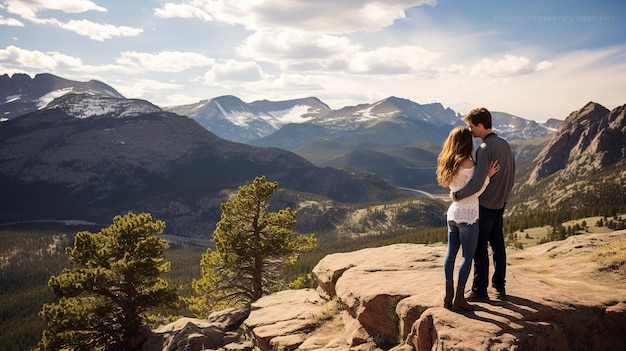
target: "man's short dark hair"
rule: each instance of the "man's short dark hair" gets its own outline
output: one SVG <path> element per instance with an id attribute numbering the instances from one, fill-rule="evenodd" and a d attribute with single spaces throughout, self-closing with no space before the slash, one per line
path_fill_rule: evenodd
<path id="1" fill-rule="evenodd" d="M 480 108 L 475 108 L 468 113 L 464 116 L 463 121 L 467 122 L 471 122 L 473 125 L 477 126 L 478 124 L 482 124 L 485 129 L 492 129 L 492 120 L 491 113 L 487 109 L 483 107 L 478 107 Z"/>

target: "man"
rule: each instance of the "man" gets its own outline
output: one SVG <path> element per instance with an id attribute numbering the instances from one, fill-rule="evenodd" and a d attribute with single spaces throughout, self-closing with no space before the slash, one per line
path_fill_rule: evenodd
<path id="1" fill-rule="evenodd" d="M 493 253 L 494 271 L 491 281 L 491 285 L 497 292 L 497 299 L 505 299 L 506 257 L 503 228 L 503 215 L 505 205 L 509 198 L 514 181 L 515 163 L 511 148 L 508 142 L 495 134 L 492 130 L 492 120 L 490 112 L 485 108 L 474 108 L 463 119 L 469 127 L 473 137 L 482 139 L 482 144 L 476 149 L 476 166 L 472 180 L 462 189 L 451 194 L 451 200 L 456 201 L 469 196 L 480 190 L 484 183 L 491 162 L 497 160 L 501 168 L 490 180 L 489 184 L 479 198 L 479 236 L 478 243 L 474 258 L 474 275 L 472 290 L 466 299 L 475 300 L 488 299 L 489 254 L 487 245 L 490 245 Z"/>

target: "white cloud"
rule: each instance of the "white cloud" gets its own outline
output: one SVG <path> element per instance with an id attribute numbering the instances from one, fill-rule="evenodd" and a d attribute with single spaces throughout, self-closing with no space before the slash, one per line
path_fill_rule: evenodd
<path id="1" fill-rule="evenodd" d="M 381 47 L 371 51 L 357 53 L 351 61 L 350 66 L 351 71 L 357 72 L 383 74 L 414 74 L 422 78 L 433 78 L 438 70 L 434 68 L 435 61 L 441 56 L 441 53 L 432 52 L 420 47 L 414 46 L 400 46 L 398 47 Z"/>
<path id="2" fill-rule="evenodd" d="M 41 20 L 45 22 L 56 25 L 61 28 L 75 32 L 76 34 L 88 37 L 94 40 L 101 41 L 115 37 L 125 36 L 126 37 L 131 37 L 136 36 L 143 32 L 142 29 L 125 26 L 116 26 L 109 24 L 102 24 L 93 22 L 86 20 L 73 20 L 66 23 L 60 22 L 56 20 Z"/>
<path id="3" fill-rule="evenodd" d="M 120 85 L 127 81 L 134 81 L 133 77 L 139 77 L 141 73 L 152 72 L 178 73 L 191 68 L 208 66 L 214 63 L 213 59 L 193 52 L 177 52 L 167 51 L 154 54 L 137 52 L 123 52 L 115 64 L 91 65 L 84 64 L 80 58 L 57 52 L 44 52 L 27 50 L 11 45 L 0 51 L 0 62 L 6 70 L 14 71 L 10 67 L 22 67 L 22 71 L 32 67 L 36 72 L 43 71 L 48 71 L 52 73 L 66 71 L 62 76 L 66 77 L 70 74 L 73 75 L 78 73 L 90 75 L 90 79 L 99 79 L 92 75 L 105 75 L 100 80 L 110 83 L 118 73 L 122 78 Z"/>
<path id="4" fill-rule="evenodd" d="M 155 54 L 140 52 L 123 52 L 120 58 L 116 62 L 120 65 L 130 68 L 142 71 L 171 72 L 180 72 L 193 67 L 199 67 L 211 65 L 214 61 L 213 59 L 197 53 L 193 52 L 164 51 Z"/>
<path id="5" fill-rule="evenodd" d="M 12 26 L 17 27 L 24 27 L 24 24 L 18 20 L 17 20 L 13 18 L 4 18 L 4 17 L 0 15 L 0 25 Z"/>
<path id="6" fill-rule="evenodd" d="M 44 10 L 58 10 L 67 13 L 79 13 L 91 11 L 107 12 L 106 8 L 97 5 L 93 2 L 88 0 L 36 0 L 32 1 L 24 0 L 5 0 L 8 12 L 20 15 L 22 17 L 28 19 L 35 19 L 37 12 Z"/>
<path id="7" fill-rule="evenodd" d="M 205 80 L 208 85 L 222 84 L 226 86 L 240 84 L 243 82 L 252 82 L 260 80 L 267 77 L 260 66 L 255 62 L 250 61 L 244 62 L 233 60 L 229 60 L 224 63 L 215 63 L 212 68 L 205 76 Z"/>
<path id="8" fill-rule="evenodd" d="M 349 38 L 330 35 L 322 35 L 296 30 L 279 30 L 277 31 L 263 31 L 257 32 L 249 36 L 237 50 L 241 56 L 266 61 L 283 62 L 285 59 L 303 61 L 325 59 L 331 56 L 349 54 L 360 49 L 360 45 L 355 44 L 350 42 Z"/>
<path id="9" fill-rule="evenodd" d="M 0 62 L 11 65 L 28 67 L 32 68 L 36 68 L 41 70 L 56 71 L 63 69 L 79 69 L 83 67 L 83 63 L 81 59 L 77 57 L 71 56 L 56 52 L 49 52 L 45 53 L 40 51 L 32 51 L 26 50 L 13 46 L 9 46 L 0 51 Z"/>
<path id="10" fill-rule="evenodd" d="M 342 36 L 328 35 L 292 30 L 283 30 L 272 32 L 257 32 L 249 36 L 237 50 L 241 56 L 262 61 L 271 62 L 277 64 L 285 71 L 329 71 L 346 70 L 353 73 L 382 74 L 414 74 L 419 77 L 431 78 L 438 72 L 434 67 L 436 60 L 443 54 L 430 51 L 421 47 L 408 45 L 393 47 L 382 47 L 367 51 L 363 51 L 362 45 L 352 42 L 349 38 Z"/>
<path id="11" fill-rule="evenodd" d="M 490 58 L 485 58 L 479 63 L 472 66 L 469 73 L 472 76 L 485 76 L 495 78 L 502 78 L 530 74 L 539 71 L 551 68 L 552 64 L 547 61 L 541 61 L 538 65 L 532 64 L 530 60 L 523 56 L 505 55 L 505 58 L 495 61 Z"/>
<path id="12" fill-rule="evenodd" d="M 554 66 L 552 62 L 548 61 L 542 61 L 536 65 L 536 70 L 537 72 L 550 69 Z"/>
<path id="13" fill-rule="evenodd" d="M 436 0 L 390 0 L 386 1 L 362 0 L 320 0 L 316 1 L 300 0 L 286 2 L 282 0 L 253 1 L 247 0 L 183 0 L 179 3 L 167 3 L 154 11 L 156 15 L 162 17 L 182 17 L 189 18 L 193 17 L 208 21 L 217 21 L 232 24 L 242 25 L 249 29 L 256 30 L 274 30 L 280 28 L 287 28 L 313 32 L 323 32 L 331 34 L 379 30 L 391 25 L 394 21 L 405 17 L 404 10 L 411 7 L 427 4 L 434 5 Z"/>
<path id="14" fill-rule="evenodd" d="M 125 36 L 128 37 L 136 36 L 143 32 L 142 29 L 125 26 L 116 26 L 109 24 L 96 23 L 85 19 L 79 20 L 71 20 L 66 23 L 55 18 L 38 18 L 37 13 L 44 10 L 57 10 L 66 13 L 83 13 L 89 11 L 107 12 L 107 9 L 97 5 L 91 1 L 85 0 L 37 0 L 33 1 L 15 0 L 7 0 L 7 11 L 18 15 L 34 23 L 56 26 L 63 29 L 71 31 L 79 35 L 88 37 L 94 40 L 101 41 L 115 37 Z"/>
<path id="15" fill-rule="evenodd" d="M 173 4 L 175 3 L 165 3 L 162 8 L 155 9 L 154 13 L 157 17 L 168 18 L 198 18 L 203 20 L 208 21 L 214 20 L 213 16 L 202 7 L 204 6 L 195 5 L 187 3 Z"/>

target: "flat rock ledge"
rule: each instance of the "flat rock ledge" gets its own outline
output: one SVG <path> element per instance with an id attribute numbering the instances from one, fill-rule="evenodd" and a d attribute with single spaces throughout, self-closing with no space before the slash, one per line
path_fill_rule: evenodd
<path id="1" fill-rule="evenodd" d="M 287 290 L 263 297 L 253 304 L 250 311 L 236 310 L 219 311 L 205 320 L 185 318 L 154 331 L 144 344 L 143 350 L 259 350 L 263 351 L 294 350 L 372 351 L 377 350 L 408 351 L 451 350 L 625 350 L 626 341 L 626 277 L 623 273 L 604 271 L 591 258 L 594 247 L 616 240 L 626 240 L 626 230 L 603 234 L 584 234 L 522 250 L 508 247 L 507 298 L 499 301 L 492 296 L 488 301 L 472 302 L 475 311 L 455 312 L 441 307 L 444 293 L 443 260 L 446 247 L 415 244 L 399 244 L 329 255 L 322 259 L 313 270 L 319 284 L 318 289 Z"/>

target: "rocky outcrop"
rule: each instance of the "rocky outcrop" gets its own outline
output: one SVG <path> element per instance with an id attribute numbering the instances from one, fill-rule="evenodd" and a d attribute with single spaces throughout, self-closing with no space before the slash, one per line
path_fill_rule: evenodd
<path id="1" fill-rule="evenodd" d="M 570 114 L 555 134 L 551 141 L 539 155 L 536 160 L 537 165 L 533 170 L 527 183 L 532 184 L 566 168 L 569 174 L 586 175 L 603 167 L 623 160 L 626 155 L 626 121 L 624 117 L 626 106 L 621 106 L 611 111 L 596 103 L 590 102 L 581 109 Z"/>
<path id="2" fill-rule="evenodd" d="M 552 242 L 524 250 L 509 248 L 507 299 L 473 302 L 476 311 L 458 313 L 441 308 L 444 288 L 442 264 L 446 248 L 442 245 L 399 244 L 344 253 L 331 254 L 322 259 L 313 271 L 319 281 L 318 290 L 309 289 L 282 291 L 262 298 L 253 304 L 250 314 L 241 324 L 242 339 L 226 348 L 231 350 L 254 346 L 262 351 L 279 350 L 377 350 L 410 351 L 443 350 L 622 350 L 626 340 L 623 328 L 626 323 L 626 275 L 603 270 L 590 258 L 595 247 L 618 240 L 626 240 L 626 230 L 611 233 L 578 235 L 559 242 Z M 189 328 L 197 340 L 204 340 L 195 329 Z M 189 350 L 193 348 L 169 348 L 166 350 Z M 216 349 L 220 346 L 205 347 Z"/>
<path id="3" fill-rule="evenodd" d="M 185 351 L 195 351 L 211 349 L 224 348 L 231 344 L 235 344 L 242 339 L 239 327 L 244 319 L 249 315 L 249 311 L 244 309 L 227 309 L 211 314 L 207 320 L 191 318 L 182 318 L 170 324 L 156 328 L 143 344 L 142 350 Z M 239 347 L 232 347 L 232 349 L 239 349 Z"/>
<path id="4" fill-rule="evenodd" d="M 549 141 L 532 161 L 527 157 L 520 159 L 516 158 L 516 163 L 521 160 L 516 176 L 516 180 L 507 209 L 507 215 L 527 215 L 534 212 L 557 212 L 566 209 L 589 208 L 597 208 L 604 212 L 600 207 L 622 202 L 626 180 L 626 110 L 626 105 L 620 106 L 610 111 L 596 103 L 590 102 L 582 108 L 570 114 Z"/>

